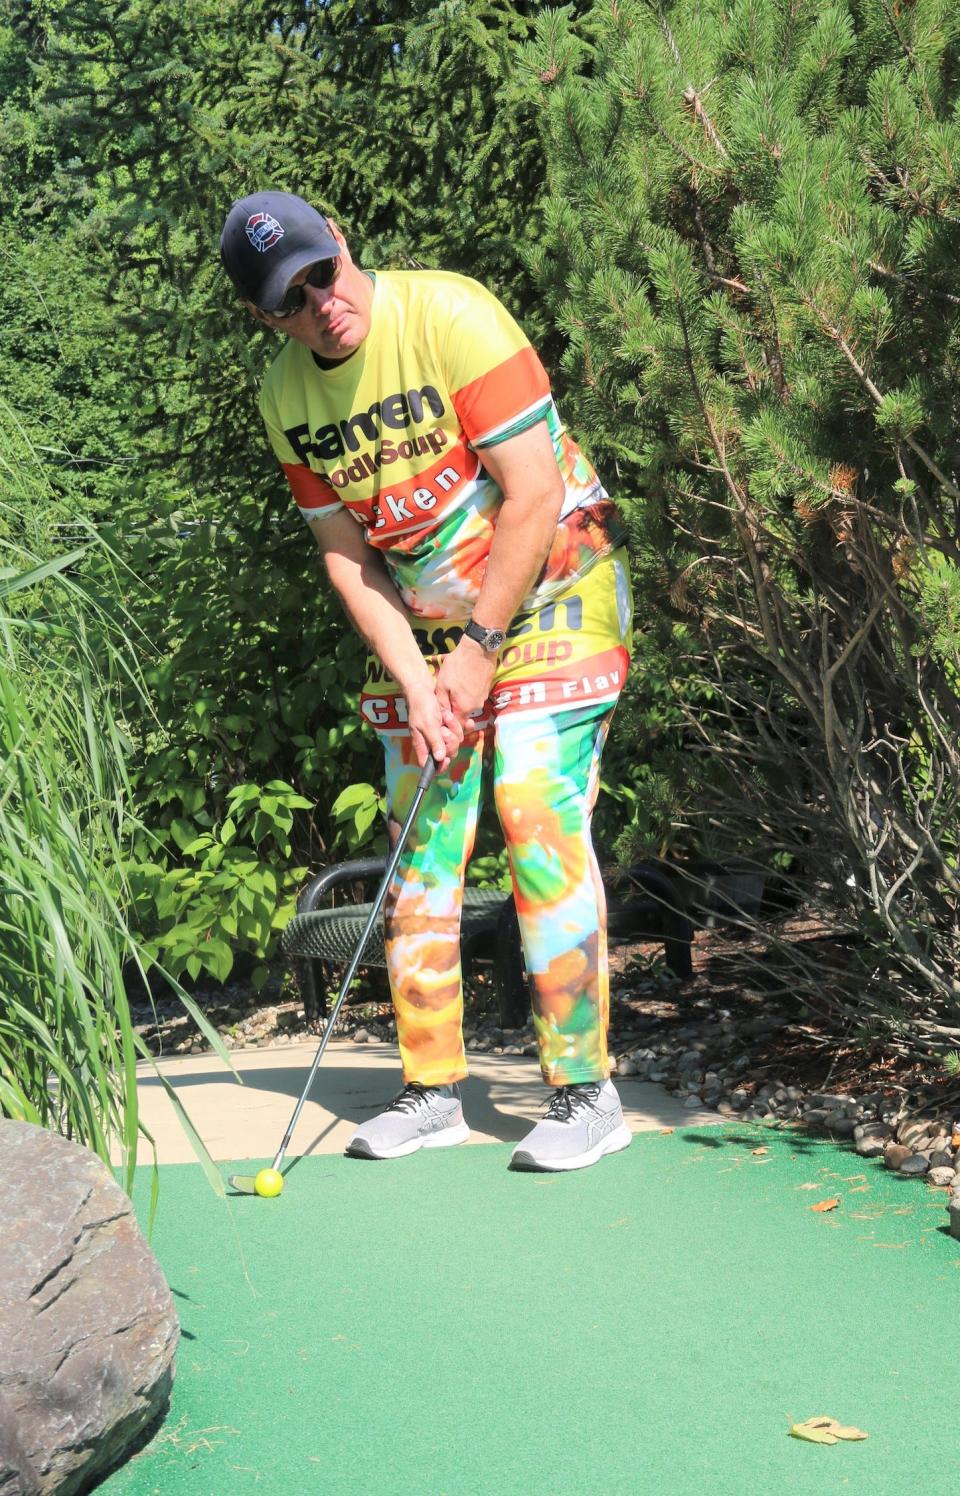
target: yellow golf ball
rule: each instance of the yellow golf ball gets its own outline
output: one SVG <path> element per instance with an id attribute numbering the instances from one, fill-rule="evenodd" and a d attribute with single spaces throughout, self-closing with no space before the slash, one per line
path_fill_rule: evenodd
<path id="1" fill-rule="evenodd" d="M 279 1196 L 283 1189 L 284 1182 L 281 1173 L 274 1169 L 266 1168 L 259 1171 L 255 1177 L 254 1187 L 258 1196 L 269 1198 Z"/>

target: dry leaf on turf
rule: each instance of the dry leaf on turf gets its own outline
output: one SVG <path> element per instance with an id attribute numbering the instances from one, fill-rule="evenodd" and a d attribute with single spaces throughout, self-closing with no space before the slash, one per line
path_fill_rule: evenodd
<path id="1" fill-rule="evenodd" d="M 841 1440 L 862 1440 L 868 1437 L 866 1433 L 853 1427 L 842 1425 L 830 1417 L 822 1416 L 812 1418 L 792 1426 L 789 1431 L 790 1436 L 803 1440 L 820 1444 L 833 1444 Z"/>
<path id="2" fill-rule="evenodd" d="M 824 1212 L 831 1211 L 838 1207 L 840 1203 L 839 1198 L 835 1197 L 814 1203 L 810 1208 L 813 1212 Z"/>
<path id="3" fill-rule="evenodd" d="M 668 1135 L 674 1132 L 674 1127 L 667 1127 L 660 1130 L 660 1135 Z"/>
<path id="4" fill-rule="evenodd" d="M 765 1154 L 769 1151 L 765 1146 L 761 1146 L 752 1150 L 752 1155 L 761 1155 Z"/>

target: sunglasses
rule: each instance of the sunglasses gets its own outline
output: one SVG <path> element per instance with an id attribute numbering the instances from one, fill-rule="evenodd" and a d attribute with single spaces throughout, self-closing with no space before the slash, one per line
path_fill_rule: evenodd
<path id="1" fill-rule="evenodd" d="M 280 319 L 291 317 L 302 311 L 306 303 L 304 287 L 308 285 L 321 290 L 328 288 L 334 283 L 340 273 L 340 257 L 332 257 L 315 262 L 310 268 L 302 284 L 287 289 L 281 302 L 276 308 L 267 309 L 272 317 Z"/>

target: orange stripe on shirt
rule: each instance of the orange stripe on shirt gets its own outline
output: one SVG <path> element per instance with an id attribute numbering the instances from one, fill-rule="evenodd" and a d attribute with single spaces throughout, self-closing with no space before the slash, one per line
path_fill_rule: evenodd
<path id="1" fill-rule="evenodd" d="M 341 500 L 335 489 L 319 475 L 304 465 L 283 463 L 282 466 L 299 509 L 307 519 L 312 512 L 318 515 L 333 507 L 341 507 Z"/>
<path id="2" fill-rule="evenodd" d="M 452 395 L 453 404 L 468 440 L 475 441 L 507 422 L 550 391 L 549 379 L 536 352 L 528 345 L 485 374 L 465 385 Z"/>

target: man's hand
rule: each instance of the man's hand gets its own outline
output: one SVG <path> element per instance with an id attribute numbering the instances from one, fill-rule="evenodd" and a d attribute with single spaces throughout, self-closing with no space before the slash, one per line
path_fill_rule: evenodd
<path id="1" fill-rule="evenodd" d="M 453 712 L 442 706 L 433 688 L 433 684 L 428 678 L 423 687 L 406 691 L 409 727 L 418 763 L 422 768 L 429 754 L 433 756 L 440 771 L 446 769 L 459 748 L 463 738 L 463 727 Z"/>
<path id="2" fill-rule="evenodd" d="M 434 681 L 435 693 L 440 711 L 447 717 L 452 717 L 460 724 L 461 732 L 470 726 L 469 717 L 483 707 L 489 695 L 497 665 L 496 657 L 486 653 L 478 643 L 464 637 L 458 643 L 452 652 L 444 657 Z"/>

